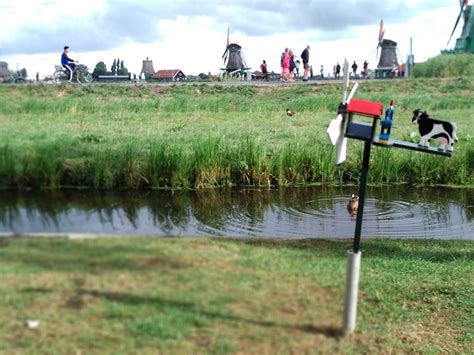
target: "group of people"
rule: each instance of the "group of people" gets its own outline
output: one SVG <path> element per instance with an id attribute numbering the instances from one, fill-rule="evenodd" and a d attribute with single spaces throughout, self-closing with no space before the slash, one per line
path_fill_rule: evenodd
<path id="1" fill-rule="evenodd" d="M 309 78 L 310 69 L 309 62 L 309 53 L 310 45 L 307 45 L 301 54 L 301 61 L 297 59 L 292 49 L 286 48 L 284 52 L 280 55 L 281 73 L 281 81 L 293 81 L 300 76 L 299 70 L 302 63 L 304 71 L 303 74 L 303 81 L 307 81 Z M 260 67 L 262 74 L 264 80 L 268 80 L 268 71 L 267 64 L 264 59 Z"/>
<path id="2" fill-rule="evenodd" d="M 285 48 L 285 51 L 281 54 L 280 59 L 281 66 L 282 70 L 282 81 L 294 81 L 295 77 L 299 77 L 299 69 L 302 61 L 304 72 L 303 77 L 303 81 L 307 81 L 309 78 L 309 72 L 310 68 L 309 63 L 309 53 L 310 45 L 308 44 L 301 54 L 301 61 L 297 59 L 293 51 L 289 48 Z"/>
<path id="3" fill-rule="evenodd" d="M 286 48 L 280 57 L 281 73 L 281 81 L 293 81 L 299 77 L 299 71 L 302 61 L 304 70 L 303 81 L 306 81 L 313 77 L 313 73 L 312 66 L 309 65 L 309 55 L 310 45 L 308 44 L 302 52 L 301 55 L 301 61 L 297 58 L 292 49 Z M 333 78 L 338 80 L 341 76 L 341 71 L 343 69 L 338 61 L 337 64 L 333 66 Z M 264 80 L 268 80 L 268 69 L 266 61 L 264 59 L 260 67 L 262 74 Z M 364 77 L 368 75 L 368 63 L 366 59 L 363 64 L 363 70 L 360 74 Z M 353 76 L 357 76 L 358 65 L 355 60 L 351 67 Z M 324 66 L 321 64 L 320 71 L 321 80 L 325 78 Z"/>
<path id="4" fill-rule="evenodd" d="M 340 78 L 341 68 L 341 67 L 338 61 L 337 63 L 333 68 L 333 75 L 335 79 L 336 79 Z M 363 77 L 367 76 L 368 74 L 368 63 L 366 59 L 363 64 L 363 70 L 361 73 Z M 355 77 L 357 74 L 358 65 L 357 65 L 356 61 L 353 61 L 353 63 L 351 67 L 352 69 L 352 75 Z"/>

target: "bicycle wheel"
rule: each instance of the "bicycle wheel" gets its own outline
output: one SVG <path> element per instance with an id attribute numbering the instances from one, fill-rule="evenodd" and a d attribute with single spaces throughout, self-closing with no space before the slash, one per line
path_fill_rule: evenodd
<path id="1" fill-rule="evenodd" d="M 82 71 L 78 70 L 76 73 L 76 80 L 78 83 L 82 83 L 84 80 L 83 74 Z"/>
<path id="2" fill-rule="evenodd" d="M 57 82 L 59 82 L 62 76 L 62 70 L 56 70 L 53 74 L 52 76 L 54 81 Z"/>
<path id="3" fill-rule="evenodd" d="M 77 74 L 76 79 L 78 83 L 90 83 L 92 80 L 92 75 L 87 71 L 81 69 L 77 71 Z"/>
<path id="4" fill-rule="evenodd" d="M 93 78 L 91 74 L 92 73 L 87 72 L 85 76 L 84 74 L 84 80 L 87 84 L 88 83 L 92 82 Z"/>

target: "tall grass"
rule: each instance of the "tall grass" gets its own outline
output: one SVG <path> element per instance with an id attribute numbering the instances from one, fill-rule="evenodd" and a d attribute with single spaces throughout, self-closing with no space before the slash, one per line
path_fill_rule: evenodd
<path id="1" fill-rule="evenodd" d="M 415 78 L 423 77 L 430 78 L 434 77 L 439 78 L 466 76 L 474 77 L 474 54 L 465 53 L 463 54 L 442 54 L 430 59 L 424 63 L 419 64 L 414 67 L 414 74 Z"/>
<path id="2" fill-rule="evenodd" d="M 63 154 L 53 145 L 23 152 L 4 145 L 0 147 L 0 188 L 54 188 L 68 186 L 75 186 L 105 189 L 171 188 L 209 188 L 239 186 L 282 186 L 314 184 L 338 184 L 358 181 L 361 159 L 361 149 L 353 153 L 355 157 L 337 168 L 334 164 L 334 148 L 328 144 L 305 141 L 293 141 L 270 151 L 261 143 L 249 137 L 245 138 L 238 147 L 222 139 L 212 137 L 194 140 L 186 149 L 182 144 L 170 142 L 160 142 L 147 147 L 135 145 L 127 145 L 116 150 L 105 148 L 86 158 L 73 157 Z M 376 184 L 408 182 L 414 184 L 465 184 L 472 181 L 473 150 L 454 155 L 450 160 L 414 152 L 401 152 L 395 149 L 375 148 L 373 152 L 369 173 L 369 182 Z"/>
<path id="3" fill-rule="evenodd" d="M 325 130 L 336 109 L 341 96 L 339 85 L 314 85 L 258 88 L 250 86 L 194 85 L 179 85 L 168 87 L 149 85 L 97 85 L 48 87 L 44 85 L 0 86 L 0 123 L 5 128 L 0 133 L 0 188 L 52 188 L 64 186 L 79 186 L 104 189 L 130 188 L 209 188 L 235 186 L 276 186 L 356 183 L 359 177 L 362 155 L 362 145 L 351 141 L 347 161 L 338 167 L 334 165 L 335 153 L 326 136 Z M 364 83 L 358 90 L 357 97 L 388 103 L 392 97 L 396 100 L 395 126 L 392 135 L 407 140 L 411 130 L 411 110 L 420 107 L 435 113 L 435 117 L 444 118 L 458 122 L 460 140 L 451 159 L 427 156 L 423 154 L 392 149 L 374 148 L 369 173 L 369 181 L 374 184 L 397 183 L 474 185 L 474 142 L 472 138 L 470 115 L 474 107 L 474 80 L 462 77 L 440 80 L 421 78 L 412 80 Z M 287 107 L 297 112 L 291 119 L 284 114 Z"/>

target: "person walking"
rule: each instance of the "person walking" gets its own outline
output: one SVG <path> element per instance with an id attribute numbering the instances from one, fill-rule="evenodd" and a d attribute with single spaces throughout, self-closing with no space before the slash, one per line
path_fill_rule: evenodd
<path id="1" fill-rule="evenodd" d="M 289 61 L 289 79 L 290 81 L 294 81 L 294 73 L 296 66 L 296 65 L 294 60 L 295 56 L 292 50 L 290 48 L 289 53 L 290 58 Z"/>
<path id="2" fill-rule="evenodd" d="M 309 63 L 309 53 L 310 45 L 308 44 L 301 54 L 301 58 L 303 62 L 304 72 L 303 81 L 307 81 L 308 79 L 309 72 L 310 68 Z"/>
<path id="3" fill-rule="evenodd" d="M 323 65 L 321 65 L 320 70 L 321 80 L 325 79 L 324 78 L 324 69 Z"/>
<path id="4" fill-rule="evenodd" d="M 340 78 L 340 75 L 341 67 L 339 63 L 340 62 L 337 62 L 336 69 L 336 73 L 335 78 Z"/>
<path id="5" fill-rule="evenodd" d="M 354 61 L 351 67 L 353 71 L 353 76 L 355 77 L 356 75 L 358 66 L 357 65 L 355 61 Z"/>
<path id="6" fill-rule="evenodd" d="M 363 76 L 366 77 L 368 73 L 368 63 L 366 59 L 363 64 Z"/>
<path id="7" fill-rule="evenodd" d="M 282 81 L 287 81 L 288 79 L 289 74 L 290 56 L 288 50 L 288 48 L 285 48 L 285 50 L 282 54 L 281 57 L 282 77 Z"/>
<path id="8" fill-rule="evenodd" d="M 296 69 L 295 67 L 296 71 L 296 77 L 299 78 L 299 69 L 301 62 L 298 60 L 297 59 L 295 63 Z"/>
<path id="9" fill-rule="evenodd" d="M 262 72 L 263 80 L 269 81 L 268 80 L 268 75 L 267 64 L 265 60 L 263 60 L 262 64 L 260 66 Z"/>

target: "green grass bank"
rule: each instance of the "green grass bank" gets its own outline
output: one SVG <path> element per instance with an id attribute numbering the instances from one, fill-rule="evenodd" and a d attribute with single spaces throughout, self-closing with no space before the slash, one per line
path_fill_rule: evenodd
<path id="1" fill-rule="evenodd" d="M 104 189 L 169 188 L 208 188 L 238 186 L 281 186 L 313 184 L 340 184 L 357 182 L 362 156 L 362 142 L 349 141 L 348 161 L 339 167 L 334 166 L 334 151 L 325 132 L 330 120 L 334 117 L 341 95 L 341 83 L 322 84 L 317 83 L 309 85 L 269 86 L 190 84 L 169 86 L 152 84 L 138 85 L 114 85 L 106 84 L 49 86 L 45 85 L 0 85 L 0 188 L 36 188 L 85 187 Z M 452 158 L 442 158 L 409 151 L 379 148 L 373 150 L 369 178 L 370 183 L 446 184 L 460 186 L 474 186 L 474 130 L 472 126 L 474 81 L 472 75 L 455 78 L 416 78 L 404 80 L 363 82 L 359 87 L 356 97 L 388 103 L 393 98 L 396 102 L 395 122 L 392 134 L 394 138 L 411 140 L 410 134 L 418 128 L 411 124 L 412 111 L 417 108 L 426 109 L 433 117 L 457 122 L 459 139 Z M 290 119 L 285 113 L 287 107 L 297 114 Z"/>
<path id="2" fill-rule="evenodd" d="M 0 353 L 60 353 L 114 354 L 121 353 L 230 353 L 471 353 L 473 340 L 473 243 L 468 241 L 364 240 L 361 274 L 357 333 L 342 339 L 337 334 L 341 325 L 345 274 L 345 250 L 350 247 L 350 241 L 290 240 L 155 239 L 127 238 L 84 240 L 42 239 L 0 240 L 0 328 Z M 24 324 L 28 320 L 39 320 L 39 327 L 31 329 Z"/>

